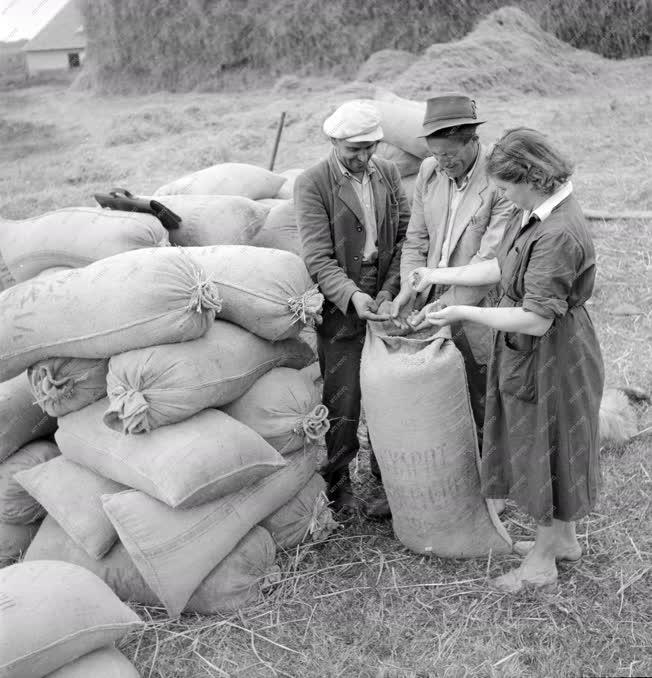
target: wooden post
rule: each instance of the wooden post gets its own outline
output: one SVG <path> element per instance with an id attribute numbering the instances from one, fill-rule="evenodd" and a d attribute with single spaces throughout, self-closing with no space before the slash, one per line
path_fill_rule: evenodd
<path id="1" fill-rule="evenodd" d="M 282 111 L 277 131 L 274 145 L 269 167 L 269 171 L 273 171 L 278 148 L 284 124 L 285 117 L 286 113 Z"/>

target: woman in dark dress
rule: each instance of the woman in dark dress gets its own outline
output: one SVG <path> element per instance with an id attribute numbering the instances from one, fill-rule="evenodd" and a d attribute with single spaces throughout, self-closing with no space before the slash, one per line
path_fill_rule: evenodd
<path id="1" fill-rule="evenodd" d="M 500 282 L 502 297 L 494 309 L 465 306 L 427 307 L 412 320 L 416 326 L 426 321 L 438 327 L 462 320 L 482 323 L 495 329 L 493 355 L 489 368 L 482 459 L 482 489 L 486 498 L 511 498 L 537 521 L 535 542 L 517 542 L 514 549 L 525 557 L 520 566 L 493 581 L 500 590 L 516 592 L 525 585 L 546 586 L 557 583 L 556 559 L 578 560 L 582 554 L 575 532 L 575 521 L 589 513 L 595 503 L 599 474 L 598 418 L 604 378 L 602 356 L 594 327 L 585 305 L 592 293 L 595 276 L 595 254 L 591 236 L 569 180 L 573 166 L 538 132 L 524 127 L 508 131 L 493 148 L 488 161 L 489 177 L 517 207 L 495 259 L 457 268 L 417 269 L 411 274 L 412 286 L 419 291 L 431 284 L 481 285 Z"/>

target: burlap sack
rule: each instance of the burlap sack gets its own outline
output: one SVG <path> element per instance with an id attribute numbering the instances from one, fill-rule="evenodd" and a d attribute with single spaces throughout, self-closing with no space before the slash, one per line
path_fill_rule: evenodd
<path id="1" fill-rule="evenodd" d="M 17 525 L 0 522 L 0 568 L 4 567 L 11 564 L 20 559 L 27 549 L 38 530 L 40 523 L 38 522 L 27 525 Z"/>
<path id="2" fill-rule="evenodd" d="M 0 219 L 0 251 L 7 267 L 17 283 L 32 278 L 45 269 L 64 266 L 79 268 L 106 257 L 131 250 L 169 245 L 167 232 L 157 218 L 149 214 L 108 210 L 97 207 L 69 207 L 40 215 L 33 218 L 15 221 Z"/>
<path id="3" fill-rule="evenodd" d="M 154 198 L 182 218 L 178 229 L 169 230 L 170 241 L 173 245 L 188 246 L 231 245 L 248 245 L 264 225 L 269 209 L 259 202 L 237 195 L 160 195 Z"/>
<path id="4" fill-rule="evenodd" d="M 251 244 L 256 246 L 283 250 L 301 256 L 302 252 L 301 243 L 296 220 L 293 200 L 288 200 L 272 207 L 266 219 L 263 227 L 252 241 Z"/>
<path id="5" fill-rule="evenodd" d="M 232 195 L 241 196 L 254 200 L 274 197 L 286 179 L 258 166 L 239 163 L 221 163 L 184 176 L 161 187 L 153 195 L 158 196 L 184 194 L 207 195 Z"/>
<path id="6" fill-rule="evenodd" d="M 275 197 L 286 200 L 294 198 L 293 197 L 294 184 L 297 177 L 306 170 L 299 168 L 291 168 L 280 173 L 280 176 L 286 177 L 286 181 L 282 185 Z"/>
<path id="7" fill-rule="evenodd" d="M 414 193 L 416 184 L 417 174 L 409 176 L 403 177 L 401 180 L 402 186 L 407 198 L 411 207 L 414 197 Z"/>
<path id="8" fill-rule="evenodd" d="M 125 352 L 110 359 L 107 381 L 109 405 L 103 420 L 107 426 L 125 433 L 141 433 L 166 425 L 182 421 L 209 407 L 220 407 L 240 397 L 262 376 L 277 365 L 287 365 L 301 369 L 312 360 L 312 351 L 305 343 L 292 339 L 271 343 L 231 323 L 216 320 L 201 338 L 181 344 L 167 344 Z"/>
<path id="9" fill-rule="evenodd" d="M 405 151 L 397 146 L 385 141 L 381 141 L 376 148 L 375 155 L 395 163 L 399 170 L 401 177 L 411 176 L 417 174 L 423 159 Z"/>
<path id="10" fill-rule="evenodd" d="M 90 652 L 120 640 L 127 633 L 140 629 L 143 625 L 136 614 L 117 598 L 110 588 L 95 575 L 82 567 L 58 561 L 31 561 L 12 565 L 0 571 L 0 598 L 3 602 L 2 617 L 2 632 L 0 636 L 0 676 L 4 678 L 34 676 L 42 677 Z"/>
<path id="11" fill-rule="evenodd" d="M 361 371 L 362 398 L 372 445 L 382 473 L 383 483 L 392 512 L 394 532 L 401 542 L 413 551 L 451 558 L 474 557 L 511 551 L 511 541 L 490 503 L 486 502 L 480 494 L 479 459 L 475 429 L 471 411 L 463 359 L 451 339 L 448 329 L 439 334 L 428 330 L 403 336 L 393 336 L 388 324 L 370 323 L 362 356 Z"/>
<path id="12" fill-rule="evenodd" d="M 198 262 L 217 285 L 222 303 L 222 307 L 218 317 L 236 324 L 263 338 L 273 341 L 296 337 L 306 325 L 313 325 L 319 320 L 324 297 L 317 291 L 302 260 L 292 253 L 264 248 L 240 246 L 187 248 L 187 252 Z"/>
<path id="13" fill-rule="evenodd" d="M 250 529 L 289 500 L 307 481 L 315 470 L 316 459 L 314 454 L 300 451 L 286 457 L 288 462 L 286 467 L 239 491 L 204 505 L 185 510 L 173 509 L 141 492 L 129 491 L 109 496 L 104 503 L 104 509 L 142 575 L 172 616 L 178 615 L 184 608 L 201 581 L 227 556 Z"/>
<path id="14" fill-rule="evenodd" d="M 103 511 L 101 496 L 126 490 L 125 486 L 103 477 L 61 456 L 60 456 L 52 460 L 16 474 L 16 481 L 39 502 L 67 533 L 73 541 L 93 559 L 100 559 L 108 552 L 117 539 L 117 533 Z"/>
<path id="15" fill-rule="evenodd" d="M 214 321 L 215 313 L 220 306 L 215 285 L 209 282 L 201 267 L 183 250 L 176 248 L 158 248 L 127 252 L 98 261 L 83 268 L 70 270 L 18 284 L 0 293 L 0 382 L 9 379 L 40 360 L 53 357 L 102 358 L 139 347 L 190 340 L 201 336 Z"/>
<path id="16" fill-rule="evenodd" d="M 214 500 L 249 486 L 286 465 L 284 458 L 251 429 L 217 409 L 207 409 L 181 422 L 136 435 L 127 435 L 104 426 L 102 420 L 107 404 L 104 400 L 61 418 L 56 440 L 63 455 L 68 459 L 126 486 L 140 490 L 172 507 L 190 507 Z"/>
<path id="17" fill-rule="evenodd" d="M 0 292 L 10 287 L 16 283 L 16 281 L 11 273 L 8 268 L 2 257 L 2 254 L 0 250 Z"/>
<path id="18" fill-rule="evenodd" d="M 377 108 L 381 116 L 381 123 L 384 135 L 383 140 L 398 147 L 414 156 L 423 159 L 430 156 L 430 152 L 424 138 L 421 137 L 426 106 L 425 102 L 414 102 L 403 100 L 394 96 L 393 100 L 366 100 Z"/>
<path id="19" fill-rule="evenodd" d="M 320 541 L 327 538 L 339 525 L 334 519 L 326 495 L 326 484 L 321 475 L 315 473 L 304 487 L 289 501 L 272 514 L 259 523 L 268 530 L 279 548 L 288 549 L 306 541 Z"/>
<path id="20" fill-rule="evenodd" d="M 27 492 L 17 480 L 15 475 L 28 471 L 49 461 L 60 455 L 58 448 L 54 443 L 46 441 L 35 441 L 24 446 L 9 458 L 0 464 L 0 521 L 15 524 L 29 524 L 44 516 L 44 509 L 34 496 Z"/>
<path id="21" fill-rule="evenodd" d="M 48 674 L 47 678 L 140 678 L 140 675 L 132 663 L 118 650 L 112 646 L 108 646 L 89 653 L 69 663 L 52 673 Z"/>
<path id="22" fill-rule="evenodd" d="M 258 526 L 251 529 L 237 544 L 234 548 L 199 584 L 183 611 L 205 614 L 229 613 L 253 603 L 258 597 L 262 589 L 276 582 L 281 574 L 275 562 L 276 552 L 274 541 L 268 531 Z M 75 544 L 53 518 L 47 516 L 25 555 L 26 560 L 56 559 L 82 566 L 99 576 L 116 594 L 121 600 L 159 607 L 162 603 L 144 580 L 124 546 L 119 541 L 102 560 L 93 560 Z"/>
<path id="23" fill-rule="evenodd" d="M 57 424 L 56 420 L 44 412 L 39 405 L 35 404 L 28 377 L 26 372 L 0 384 L 0 463 L 28 443 L 39 438 L 43 438 L 51 434 L 56 430 Z"/>
<path id="24" fill-rule="evenodd" d="M 33 277 L 46 277 L 55 273 L 59 273 L 60 272 L 69 270 L 74 267 L 68 266 L 56 266 L 45 269 Z"/>
<path id="25" fill-rule="evenodd" d="M 40 361 L 28 368 L 27 373 L 34 399 L 43 410 L 53 417 L 60 417 L 70 412 L 78 410 L 106 396 L 106 376 L 108 368 L 108 359 L 58 358 L 49 358 Z"/>
<path id="26" fill-rule="evenodd" d="M 263 376 L 240 398 L 222 408 L 224 412 L 245 424 L 261 435 L 266 441 L 282 454 L 286 454 L 301 448 L 305 445 L 317 442 L 327 432 L 329 425 L 327 408 L 321 403 L 322 397 L 321 388 L 314 380 L 310 370 L 301 370 L 279 367 L 272 370 Z"/>

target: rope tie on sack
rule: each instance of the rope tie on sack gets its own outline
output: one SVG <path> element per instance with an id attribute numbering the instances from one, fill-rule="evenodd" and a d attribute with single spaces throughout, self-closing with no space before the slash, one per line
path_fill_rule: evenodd
<path id="1" fill-rule="evenodd" d="M 279 565 L 274 564 L 267 570 L 262 578 L 261 584 L 261 588 L 265 590 L 273 587 L 280 583 L 282 579 L 282 573 Z"/>
<path id="2" fill-rule="evenodd" d="M 187 309 L 199 313 L 206 311 L 214 310 L 214 316 L 222 310 L 222 304 L 223 300 L 220 298 L 217 284 L 212 276 L 207 277 L 203 270 L 188 252 L 182 247 L 176 248 L 190 263 L 195 281 L 190 290 L 190 298 Z"/>
<path id="3" fill-rule="evenodd" d="M 110 404 L 105 413 L 104 419 L 111 418 L 113 414 L 122 422 L 122 426 L 124 434 L 134 434 L 147 432 L 151 429 L 147 415 L 149 408 L 149 404 L 142 392 L 119 385 L 111 389 L 109 393 L 109 398 Z"/>
<path id="4" fill-rule="evenodd" d="M 61 401 L 72 397 L 74 389 L 77 384 L 87 380 L 89 376 L 88 371 L 75 377 L 71 375 L 56 379 L 49 367 L 42 366 L 32 378 L 32 385 L 34 394 L 36 399 L 35 404 L 41 407 L 48 403 L 57 403 Z"/>
<path id="5" fill-rule="evenodd" d="M 309 535 L 313 541 L 319 541 L 326 538 L 336 529 L 341 525 L 334 519 L 332 511 L 329 507 L 329 501 L 324 492 L 321 492 L 313 504 L 310 521 L 303 539 Z"/>
<path id="6" fill-rule="evenodd" d="M 215 315 L 219 313 L 222 309 L 222 300 L 219 296 L 218 287 L 212 276 L 206 279 L 203 274 L 199 269 L 195 269 L 195 283 L 191 289 L 191 294 L 188 309 L 200 313 L 207 311 L 213 310 Z"/>
<path id="7" fill-rule="evenodd" d="M 316 284 L 301 295 L 288 299 L 288 306 L 295 320 L 300 320 L 303 324 L 311 326 L 321 323 L 321 312 L 324 300 L 323 295 L 319 292 Z"/>
<path id="8" fill-rule="evenodd" d="M 310 412 L 303 417 L 294 428 L 293 432 L 298 435 L 303 435 L 309 442 L 314 443 L 318 441 L 330 428 L 330 423 L 328 419 L 329 410 L 324 404 L 319 404 Z"/>

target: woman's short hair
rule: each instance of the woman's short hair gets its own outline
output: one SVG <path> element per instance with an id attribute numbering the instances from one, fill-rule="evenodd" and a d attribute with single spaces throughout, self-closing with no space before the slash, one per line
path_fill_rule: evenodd
<path id="1" fill-rule="evenodd" d="M 544 135 L 533 129 L 522 127 L 509 130 L 494 145 L 488 157 L 487 170 L 489 175 L 506 182 L 517 184 L 526 183 L 541 193 L 549 195 L 569 179 L 573 171 L 573 164 L 551 145 Z"/>
<path id="2" fill-rule="evenodd" d="M 445 128 L 435 131 L 426 138 L 447 138 L 459 142 L 464 145 L 475 139 L 479 139 L 476 131 L 478 124 L 464 124 L 456 126 Z"/>

